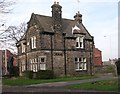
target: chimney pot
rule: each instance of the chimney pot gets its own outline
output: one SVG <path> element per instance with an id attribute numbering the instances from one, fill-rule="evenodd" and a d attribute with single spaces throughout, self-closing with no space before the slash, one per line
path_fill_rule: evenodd
<path id="1" fill-rule="evenodd" d="M 53 3 L 56 4 L 56 1 Z"/>
<path id="2" fill-rule="evenodd" d="M 59 5 L 59 2 L 56 3 Z"/>

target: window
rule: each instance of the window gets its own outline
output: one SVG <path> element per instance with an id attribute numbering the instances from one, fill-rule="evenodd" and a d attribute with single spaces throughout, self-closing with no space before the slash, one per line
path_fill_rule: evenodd
<path id="1" fill-rule="evenodd" d="M 46 61 L 46 56 L 39 56 L 38 60 L 39 64 L 39 69 L 42 70 L 46 70 L 46 63 L 45 65 Z"/>
<path id="2" fill-rule="evenodd" d="M 75 62 L 79 61 L 78 60 L 78 58 L 75 58 Z"/>
<path id="3" fill-rule="evenodd" d="M 76 63 L 77 62 L 80 62 L 81 60 L 81 58 L 75 58 Z"/>
<path id="4" fill-rule="evenodd" d="M 33 72 L 37 72 L 38 71 L 37 62 L 37 58 L 34 58 L 33 70 Z"/>
<path id="5" fill-rule="evenodd" d="M 33 65 L 31 63 L 30 68 L 30 70 L 33 70 Z"/>
<path id="6" fill-rule="evenodd" d="M 32 72 L 37 72 L 38 70 L 37 59 L 35 57 L 34 59 L 30 59 L 30 70 L 34 71 Z"/>
<path id="7" fill-rule="evenodd" d="M 31 48 L 34 49 L 36 48 L 36 36 L 32 36 L 34 37 L 31 37 Z"/>
<path id="8" fill-rule="evenodd" d="M 33 64 L 33 72 L 37 72 L 38 71 L 37 68 L 37 64 Z"/>
<path id="9" fill-rule="evenodd" d="M 76 48 L 83 48 L 83 36 L 79 37 L 77 37 L 76 40 Z"/>
<path id="10" fill-rule="evenodd" d="M 86 58 L 75 58 L 75 69 L 78 70 L 87 70 L 87 66 L 86 68 L 87 65 L 86 62 Z"/>
<path id="11" fill-rule="evenodd" d="M 21 65 L 22 71 L 22 72 L 25 71 L 25 61 L 23 59 L 22 63 L 22 67 Z"/>
<path id="12" fill-rule="evenodd" d="M 76 48 L 77 48 L 81 47 L 79 45 L 79 37 L 77 37 L 76 40 Z"/>
<path id="13" fill-rule="evenodd" d="M 41 62 L 45 62 L 45 58 L 41 58 Z"/>
<path id="14" fill-rule="evenodd" d="M 39 56 L 38 61 L 40 63 L 45 63 L 46 61 L 46 56 Z"/>
<path id="15" fill-rule="evenodd" d="M 22 44 L 22 53 L 26 52 L 25 51 L 25 46 L 26 45 Z"/>
<path id="16" fill-rule="evenodd" d="M 46 64 L 40 64 L 40 70 L 46 70 Z"/>
<path id="17" fill-rule="evenodd" d="M 46 56 L 40 56 L 39 55 L 38 60 L 37 62 L 37 58 L 31 59 L 30 60 L 30 65 L 29 70 L 33 70 L 31 71 L 36 72 L 39 70 L 46 70 Z"/>
<path id="18" fill-rule="evenodd" d="M 25 71 L 25 65 L 22 65 L 22 72 Z"/>

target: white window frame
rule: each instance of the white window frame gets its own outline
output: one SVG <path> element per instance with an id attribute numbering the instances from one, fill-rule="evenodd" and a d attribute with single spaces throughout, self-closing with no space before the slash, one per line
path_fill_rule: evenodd
<path id="1" fill-rule="evenodd" d="M 25 65 L 22 65 L 22 72 L 26 71 L 25 70 Z"/>
<path id="2" fill-rule="evenodd" d="M 25 62 L 24 59 L 21 63 L 23 64 L 21 65 L 22 71 L 21 69 L 22 72 L 26 70 L 25 67 Z"/>
<path id="3" fill-rule="evenodd" d="M 30 59 L 30 70 L 33 70 L 33 59 Z"/>
<path id="4" fill-rule="evenodd" d="M 39 56 L 38 61 L 40 63 L 45 63 L 46 61 L 46 56 Z M 40 59 L 44 58 L 44 62 L 42 62 L 42 60 Z"/>
<path id="5" fill-rule="evenodd" d="M 37 72 L 38 70 L 37 58 L 34 58 L 33 61 L 34 61 L 33 66 L 33 72 Z"/>
<path id="6" fill-rule="evenodd" d="M 31 48 L 34 49 L 36 48 L 36 36 L 32 36 L 34 37 L 31 37 Z"/>
<path id="7" fill-rule="evenodd" d="M 76 39 L 76 48 L 84 48 L 84 46 L 83 43 L 84 45 L 83 41 L 84 37 L 82 36 L 78 37 Z M 77 47 L 77 45 L 78 45 L 78 46 Z"/>
<path id="8" fill-rule="evenodd" d="M 23 43 L 22 45 L 22 53 L 25 53 L 25 49 L 26 47 Z"/>
<path id="9" fill-rule="evenodd" d="M 83 41 L 84 37 L 82 37 L 84 36 L 80 37 L 80 43 L 82 43 L 80 46 L 80 48 L 83 48 Z"/>
<path id="10" fill-rule="evenodd" d="M 46 70 L 46 56 L 39 56 L 38 60 L 39 64 L 39 70 Z M 42 60 L 40 59 L 44 58 L 44 62 L 42 62 Z"/>
<path id="11" fill-rule="evenodd" d="M 33 66 L 34 65 L 30 64 L 30 70 L 33 70 Z"/>
<path id="12" fill-rule="evenodd" d="M 37 72 L 38 71 L 37 66 L 37 64 L 33 64 L 33 72 Z"/>
<path id="13" fill-rule="evenodd" d="M 41 63 L 43 64 L 41 64 L 40 62 L 40 70 L 46 70 L 46 64 Z"/>
<path id="14" fill-rule="evenodd" d="M 30 59 L 30 70 L 34 71 L 32 72 L 37 72 L 38 70 L 38 65 L 37 58 L 33 58 L 35 59 Z"/>
<path id="15" fill-rule="evenodd" d="M 77 61 L 75 61 L 75 69 L 76 71 L 83 70 L 87 70 L 87 67 L 86 58 L 80 58 L 82 59 L 78 58 L 77 57 Z M 80 60 L 81 60 L 81 61 L 80 62 Z M 81 67 L 82 67 L 82 68 L 81 69 Z"/>

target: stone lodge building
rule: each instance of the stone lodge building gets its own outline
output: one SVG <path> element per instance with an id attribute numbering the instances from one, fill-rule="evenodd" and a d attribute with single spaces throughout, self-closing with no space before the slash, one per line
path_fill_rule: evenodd
<path id="1" fill-rule="evenodd" d="M 94 56 L 93 50 L 94 40 L 93 38 L 82 23 L 82 16 L 79 12 L 74 16 L 74 20 L 62 18 L 62 8 L 59 4 L 59 2 L 53 2 L 55 3 L 51 6 L 52 10 L 52 17 L 41 15 L 36 14 L 32 13 L 30 20 L 28 24 L 27 30 L 24 35 L 17 44 L 18 52 L 18 62 L 20 70 L 20 76 L 24 70 L 33 70 L 33 72 L 37 72 L 39 70 L 52 70 L 56 76 L 62 76 L 66 75 L 70 76 L 79 75 L 92 75 L 93 73 L 93 68 L 94 64 L 93 60 Z"/>

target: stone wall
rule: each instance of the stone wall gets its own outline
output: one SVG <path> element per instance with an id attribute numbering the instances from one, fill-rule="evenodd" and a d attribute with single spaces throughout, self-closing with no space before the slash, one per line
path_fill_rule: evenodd
<path id="1" fill-rule="evenodd" d="M 19 68 L 20 76 L 22 76 L 22 69 L 23 61 L 25 66 L 26 64 L 26 55 L 22 55 L 17 58 Z M 25 68 L 26 70 L 26 65 Z"/>
<path id="2" fill-rule="evenodd" d="M 52 35 L 49 33 L 42 33 L 43 31 L 38 29 L 36 25 L 29 27 L 28 30 L 26 37 L 26 42 L 27 40 L 26 46 L 26 50 L 27 50 L 25 54 L 21 54 L 21 45 L 18 50 L 19 50 L 19 55 L 21 56 L 18 56 L 19 60 L 18 62 L 21 64 L 21 60 L 26 60 L 27 70 L 30 70 L 30 59 L 38 58 L 40 56 L 46 56 L 46 69 L 48 70 L 52 70 L 52 62 L 53 64 L 53 70 L 56 76 L 64 76 L 65 74 L 65 61 L 66 63 L 66 74 L 69 75 L 91 75 L 91 72 L 93 72 L 93 52 L 90 52 L 90 49 L 92 49 L 90 44 L 89 41 L 84 40 L 84 49 L 76 49 L 76 39 L 74 38 L 65 39 L 65 49 L 64 46 L 64 36 L 60 33 L 56 33 L 53 35 Z M 81 58 L 82 57 L 86 58 L 87 62 L 86 60 L 87 66 L 87 70 L 82 70 L 76 71 L 75 68 L 75 58 L 77 57 Z M 36 36 L 37 41 L 36 43 L 37 45 L 35 49 L 31 49 L 31 38 L 32 36 Z M 20 65 L 20 69 L 21 67 L 21 65 Z M 53 58 L 53 63 L 52 61 Z M 52 41 L 52 45 L 51 43 Z M 66 55 L 66 59 L 65 57 Z M 26 59 L 27 57 L 27 61 Z M 51 49 L 52 48 L 54 49 Z"/>
<path id="3" fill-rule="evenodd" d="M 52 43 L 54 43 L 54 47 L 52 48 L 56 49 L 59 49 L 63 50 L 64 49 L 63 46 L 63 38 L 62 34 L 58 33 L 55 33 L 54 38 L 53 37 L 54 42 Z"/>

